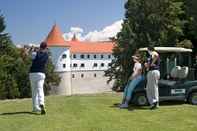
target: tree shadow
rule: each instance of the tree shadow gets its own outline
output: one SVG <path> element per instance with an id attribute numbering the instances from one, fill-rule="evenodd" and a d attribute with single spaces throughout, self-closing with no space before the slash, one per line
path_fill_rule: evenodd
<path id="1" fill-rule="evenodd" d="M 39 113 L 35 112 L 22 111 L 20 112 L 13 112 L 1 113 L 0 115 L 3 115 L 1 116 L 6 115 L 17 115 L 21 114 L 34 115 L 41 115 Z"/>

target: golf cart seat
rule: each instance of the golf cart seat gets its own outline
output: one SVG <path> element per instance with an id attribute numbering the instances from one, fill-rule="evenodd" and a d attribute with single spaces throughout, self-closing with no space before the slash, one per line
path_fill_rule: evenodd
<path id="1" fill-rule="evenodd" d="M 189 72 L 189 68 L 185 66 L 183 67 L 177 66 L 173 68 L 171 72 L 171 77 L 176 80 L 179 79 L 177 80 L 181 80 L 187 78 Z"/>
<path id="2" fill-rule="evenodd" d="M 172 80 L 167 80 L 161 79 L 159 82 L 160 85 L 173 86 L 178 82 L 176 81 L 185 80 L 183 79 L 187 78 L 189 70 L 188 67 L 185 67 L 177 66 L 173 68 L 170 74 L 172 78 Z"/>

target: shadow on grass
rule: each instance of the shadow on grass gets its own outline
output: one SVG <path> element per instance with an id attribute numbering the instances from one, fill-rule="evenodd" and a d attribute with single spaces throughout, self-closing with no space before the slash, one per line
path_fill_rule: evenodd
<path id="1" fill-rule="evenodd" d="M 182 105 L 187 103 L 183 101 L 174 101 L 170 100 L 172 101 L 164 101 L 159 103 L 160 106 L 169 106 Z"/>
<path id="2" fill-rule="evenodd" d="M 133 105 L 129 105 L 129 107 L 124 109 L 121 109 L 122 110 L 134 111 L 135 110 L 149 110 L 149 107 L 147 106 L 139 106 Z M 120 103 L 116 103 L 111 106 L 109 107 L 114 108 L 119 108 L 120 109 Z"/>
<path id="3" fill-rule="evenodd" d="M 183 101 L 162 101 L 164 102 L 160 102 L 159 105 L 160 107 L 165 106 L 173 106 L 187 104 Z M 125 108 L 130 111 L 137 110 L 150 110 L 150 106 L 149 105 L 143 106 L 139 106 L 132 104 L 130 104 L 128 108 Z M 120 103 L 115 103 L 111 106 L 109 107 L 113 108 L 119 108 L 120 110 Z"/>
<path id="4" fill-rule="evenodd" d="M 3 115 L 1 116 L 6 115 L 17 115 L 22 114 L 35 115 L 41 115 L 39 113 L 33 112 L 21 111 L 23 112 L 15 112 L 1 113 L 0 115 Z"/>

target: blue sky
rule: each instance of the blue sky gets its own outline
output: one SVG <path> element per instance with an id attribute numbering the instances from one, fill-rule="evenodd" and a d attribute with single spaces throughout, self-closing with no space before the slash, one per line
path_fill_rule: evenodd
<path id="1" fill-rule="evenodd" d="M 56 22 L 60 27 L 62 32 L 69 32 L 71 27 L 79 27 L 83 29 L 85 33 L 96 30 L 101 30 L 105 27 L 119 20 L 124 18 L 124 4 L 125 0 L 0 0 L 0 8 L 1 12 L 5 17 L 6 24 L 7 26 L 6 31 L 10 34 L 12 39 L 14 43 L 18 44 L 23 43 L 38 43 L 44 39 L 47 35 L 51 29 L 52 25 Z"/>

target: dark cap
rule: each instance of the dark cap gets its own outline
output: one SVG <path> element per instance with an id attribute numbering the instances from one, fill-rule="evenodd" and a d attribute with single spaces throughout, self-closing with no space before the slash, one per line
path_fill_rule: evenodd
<path id="1" fill-rule="evenodd" d="M 46 49 L 47 47 L 47 43 L 46 42 L 42 42 L 40 45 L 41 50 L 42 49 Z"/>
<path id="2" fill-rule="evenodd" d="M 149 45 L 148 48 L 148 50 L 153 51 L 155 50 L 153 45 Z"/>

